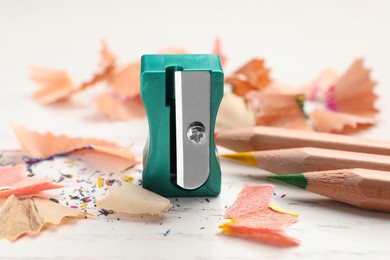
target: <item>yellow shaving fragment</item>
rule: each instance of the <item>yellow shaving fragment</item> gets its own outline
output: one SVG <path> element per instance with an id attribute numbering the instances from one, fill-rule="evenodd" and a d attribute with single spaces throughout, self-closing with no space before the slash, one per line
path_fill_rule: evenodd
<path id="1" fill-rule="evenodd" d="M 80 208 L 86 207 L 88 204 L 89 203 L 84 203 L 80 205 Z"/>
<path id="2" fill-rule="evenodd" d="M 93 214 L 88 212 L 82 212 L 82 214 L 90 216 L 97 216 Z"/>
<path id="3" fill-rule="evenodd" d="M 98 186 L 99 188 L 103 187 L 103 181 L 101 176 L 98 176 Z"/>
<path id="4" fill-rule="evenodd" d="M 294 212 L 285 210 L 276 205 L 272 203 L 270 205 L 269 203 L 269 208 L 270 208 L 275 211 L 281 213 L 292 215 L 296 217 L 300 216 L 299 215 L 299 214 Z"/>
<path id="5" fill-rule="evenodd" d="M 125 175 L 124 178 L 126 182 L 132 182 L 134 179 L 135 178 Z"/>
<path id="6" fill-rule="evenodd" d="M 68 160 L 67 160 L 64 162 L 70 165 L 75 166 L 77 167 L 78 165 L 76 162 Z"/>
<path id="7" fill-rule="evenodd" d="M 235 224 L 236 223 L 236 219 L 234 218 L 224 218 L 230 221 L 228 222 L 226 222 L 219 226 L 217 227 L 223 230 L 223 232 L 228 233 L 232 230 L 231 229 L 229 225 L 231 224 Z"/>

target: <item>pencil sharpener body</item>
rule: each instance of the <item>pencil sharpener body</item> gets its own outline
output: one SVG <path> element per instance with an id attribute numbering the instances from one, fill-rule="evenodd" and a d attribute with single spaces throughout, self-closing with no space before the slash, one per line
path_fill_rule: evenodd
<path id="1" fill-rule="evenodd" d="M 223 95 L 224 76 L 218 56 L 205 54 L 186 54 L 182 55 L 144 55 L 141 59 L 141 96 L 147 113 L 149 125 L 149 135 L 145 146 L 143 159 L 144 167 L 142 178 L 143 187 L 154 192 L 167 197 L 208 196 L 216 196 L 220 193 L 221 185 L 221 172 L 214 142 L 214 129 L 217 112 Z"/>

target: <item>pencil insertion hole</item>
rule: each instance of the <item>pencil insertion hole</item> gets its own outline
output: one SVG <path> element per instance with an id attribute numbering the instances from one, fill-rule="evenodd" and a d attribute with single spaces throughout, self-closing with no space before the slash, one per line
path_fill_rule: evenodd
<path id="1" fill-rule="evenodd" d="M 187 140 L 191 143 L 196 145 L 205 143 L 207 139 L 206 130 L 205 126 L 200 122 L 196 121 L 191 123 L 187 131 Z"/>

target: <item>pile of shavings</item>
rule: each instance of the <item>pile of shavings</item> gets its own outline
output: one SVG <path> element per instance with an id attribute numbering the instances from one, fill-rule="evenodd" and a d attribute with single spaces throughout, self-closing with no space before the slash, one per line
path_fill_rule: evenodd
<path id="1" fill-rule="evenodd" d="M 0 198 L 4 203 L 0 209 L 0 238 L 15 240 L 27 233 L 38 234 L 46 223 L 58 224 L 66 217 L 81 219 L 91 217 L 105 217 L 110 214 L 121 213 L 132 215 L 151 215 L 163 218 L 163 213 L 169 210 L 172 206 L 169 200 L 140 187 L 141 181 L 141 167 L 130 149 L 105 140 L 81 138 L 54 135 L 50 133 L 41 134 L 21 126 L 14 126 L 13 128 L 21 146 L 21 151 L 3 151 L 0 156 Z"/>
<path id="2" fill-rule="evenodd" d="M 70 103 L 71 99 L 81 92 L 101 84 L 105 84 L 107 88 L 95 97 L 94 102 L 98 111 L 113 120 L 127 120 L 145 117 L 145 110 L 140 95 L 140 60 L 125 64 L 119 64 L 117 56 L 109 49 L 106 41 L 102 41 L 102 45 L 100 53 L 100 63 L 99 61 L 97 72 L 79 85 L 75 85 L 72 78 L 66 70 L 60 70 L 48 68 L 40 66 L 30 66 L 31 79 L 40 87 L 33 93 L 33 98 L 42 105 L 50 105 L 58 103 Z M 226 58 L 221 51 L 221 41 L 217 38 L 214 43 L 212 52 L 220 55 L 222 64 L 226 62 Z M 188 52 L 184 49 L 171 47 L 162 50 L 158 53 L 165 54 L 184 54 Z"/>
<path id="3" fill-rule="evenodd" d="M 283 230 L 298 220 L 298 214 L 283 210 L 270 202 L 275 189 L 273 185 L 257 185 L 245 184 L 233 205 L 228 208 L 225 213 L 225 218 L 230 219 L 230 222 L 225 223 L 220 226 L 222 230 L 223 234 L 252 240 L 276 246 L 285 247 L 298 246 L 300 241 L 286 234 Z"/>
<path id="4" fill-rule="evenodd" d="M 282 83 L 272 78 L 264 60 L 256 58 L 251 60 L 226 77 L 226 86 L 231 87 L 232 93 L 226 94 L 221 104 L 217 120 L 217 125 L 222 128 L 249 127 L 260 125 L 313 131 L 347 134 L 376 124 L 378 111 L 375 107 L 375 102 L 378 98 L 374 91 L 376 82 L 371 79 L 370 70 L 365 67 L 362 59 L 355 60 L 349 68 L 343 74 L 339 74 L 330 69 L 326 69 L 310 83 L 298 86 Z M 126 64 L 119 64 L 117 56 L 109 49 L 107 43 L 103 40 L 100 55 L 100 61 L 96 73 L 82 83 L 76 86 L 66 70 L 58 70 L 35 66 L 30 66 L 31 78 L 40 88 L 34 92 L 34 99 L 44 105 L 68 102 L 79 93 L 103 83 L 107 88 L 95 97 L 94 102 L 99 112 L 114 120 L 127 120 L 145 117 L 145 111 L 140 95 L 140 64 L 139 60 Z M 221 41 L 217 37 L 211 52 L 219 55 L 223 66 L 226 62 L 226 56 L 221 49 Z M 182 48 L 167 48 L 160 51 L 161 54 L 186 54 L 186 50 Z"/>
<path id="5" fill-rule="evenodd" d="M 377 96 L 374 92 L 376 82 L 371 79 L 370 70 L 365 67 L 362 59 L 355 60 L 344 74 L 339 74 L 330 69 L 324 70 L 316 79 L 309 83 L 298 87 L 276 81 L 270 77 L 270 69 L 266 67 L 264 59 L 253 59 L 242 66 L 231 75 L 226 77 L 227 86 L 231 87 L 232 92 L 226 95 L 222 102 L 217 120 L 218 126 L 222 128 L 249 127 L 260 125 L 321 132 L 346 133 L 360 130 L 377 122 L 376 117 L 379 111 L 374 107 Z"/>

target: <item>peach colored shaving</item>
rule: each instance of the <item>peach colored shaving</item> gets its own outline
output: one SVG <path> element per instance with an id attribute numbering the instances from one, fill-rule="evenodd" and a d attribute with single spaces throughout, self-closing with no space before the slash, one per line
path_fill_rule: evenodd
<path id="1" fill-rule="evenodd" d="M 99 65 L 101 68 L 105 68 L 110 67 L 116 64 L 116 62 L 117 58 L 115 54 L 112 53 L 108 46 L 108 44 L 106 40 L 102 40 L 102 45 L 100 53 L 100 61 Z"/>
<path id="2" fill-rule="evenodd" d="M 89 149 L 94 152 L 104 153 L 121 157 L 127 158 L 134 163 L 135 161 L 135 156 L 131 151 L 114 143 L 107 141 L 98 139 L 86 138 L 73 138 L 62 135 L 57 136 L 50 133 L 42 134 L 29 130 L 22 126 L 12 125 L 13 129 L 19 141 L 22 151 L 31 158 L 45 159 L 56 155 L 70 153 L 76 150 L 83 149 Z M 93 149 L 95 145 L 97 149 Z"/>
<path id="3" fill-rule="evenodd" d="M 311 130 L 307 124 L 304 112 L 301 109 L 298 103 L 303 96 L 288 94 L 278 94 L 255 91 L 251 91 L 244 96 L 247 103 L 254 111 L 256 119 L 256 125 L 261 125 L 295 129 L 306 130 Z"/>
<path id="4" fill-rule="evenodd" d="M 136 61 L 121 68 L 117 68 L 112 74 L 109 79 L 109 83 L 111 86 L 113 91 L 117 94 L 123 97 L 132 97 L 136 96 L 140 94 L 140 62 Z"/>
<path id="5" fill-rule="evenodd" d="M 302 95 L 302 90 L 299 88 L 297 88 L 289 84 L 277 81 L 272 81 L 263 91 L 264 93 L 271 94 L 275 94 L 294 95 Z"/>
<path id="6" fill-rule="evenodd" d="M 378 111 L 374 106 L 377 96 L 374 91 L 376 84 L 370 77 L 370 70 L 364 67 L 362 58 L 354 61 L 350 67 L 340 78 L 335 85 L 333 89 L 329 89 L 328 95 L 332 98 L 332 103 L 334 104 L 336 111 L 360 116 L 373 118 L 377 115 Z"/>
<path id="7" fill-rule="evenodd" d="M 285 247 L 298 246 L 300 243 L 300 241 L 293 237 L 289 236 L 282 231 L 270 231 L 269 229 L 255 228 L 248 228 L 244 226 L 240 226 L 230 225 L 227 230 L 224 231 L 225 234 L 230 235 L 241 238 L 252 240 L 271 245 L 281 247 Z"/>
<path id="8" fill-rule="evenodd" d="M 109 187 L 109 192 L 108 196 L 104 198 L 97 201 L 96 203 L 96 207 L 108 210 L 113 210 L 117 212 L 125 213 L 133 215 L 154 215 L 161 216 L 165 212 L 169 210 L 172 206 L 170 200 L 163 197 L 157 194 L 145 189 L 137 185 L 124 182 L 121 186 L 117 187 L 113 186 Z"/>
<path id="9" fill-rule="evenodd" d="M 56 70 L 35 66 L 30 66 L 31 76 L 32 80 L 42 87 L 34 93 L 34 99 L 43 104 L 51 104 L 68 99 L 71 96 L 108 79 L 116 65 L 116 57 L 112 54 L 108 48 L 106 41 L 102 41 L 102 45 L 100 67 L 101 67 L 100 71 L 95 74 L 88 80 L 82 83 L 78 87 L 74 86 L 70 77 L 65 70 Z"/>
<path id="10" fill-rule="evenodd" d="M 269 75 L 270 70 L 264 66 L 264 60 L 260 59 L 253 59 L 240 68 L 231 76 L 226 78 L 225 82 L 229 84 L 233 85 L 233 92 L 239 95 L 243 95 L 252 90 L 261 90 L 267 87 L 272 81 Z"/>
<path id="11" fill-rule="evenodd" d="M 233 205 L 228 208 L 225 213 L 225 216 L 229 218 L 235 218 L 252 213 L 265 208 L 268 208 L 269 202 L 271 201 L 272 195 L 275 189 L 273 185 L 255 185 L 245 184 L 243 188 L 239 194 Z"/>
<path id="12" fill-rule="evenodd" d="M 18 181 L 23 178 L 22 177 L 24 172 L 25 167 L 21 165 L 16 165 L 18 166 L 0 166 L 0 187 L 6 186 L 11 183 L 14 183 Z"/>
<path id="13" fill-rule="evenodd" d="M 298 240 L 285 234 L 284 229 L 297 221 L 297 217 L 292 215 L 272 210 L 269 206 L 274 189 L 274 185 L 255 185 L 245 184 L 233 205 L 226 210 L 225 217 L 230 218 L 231 221 L 220 226 L 225 234 L 253 240 L 278 246 L 296 246 L 300 244 Z"/>
<path id="14" fill-rule="evenodd" d="M 106 40 L 103 40 L 101 44 L 102 45 L 100 53 L 100 60 L 99 64 L 100 70 L 92 76 L 92 78 L 87 81 L 83 82 L 74 92 L 74 93 L 82 91 L 97 84 L 105 81 L 109 79 L 113 72 L 116 67 L 116 57 L 109 49 Z"/>
<path id="15" fill-rule="evenodd" d="M 111 119 L 116 120 L 125 120 L 144 117 L 146 113 L 140 96 L 137 96 L 126 100 L 122 100 L 117 97 L 112 93 L 103 93 L 98 95 L 96 99 L 96 104 L 99 111 L 103 113 Z"/>
<path id="16" fill-rule="evenodd" d="M 42 104 L 49 104 L 58 102 L 66 100 L 75 89 L 72 81 L 68 74 L 65 70 L 58 70 L 50 69 L 38 66 L 30 66 L 31 78 L 33 81 L 41 86 L 41 88 L 34 92 L 33 97 L 35 100 Z"/>
<path id="17" fill-rule="evenodd" d="M 76 217 L 82 214 L 77 210 L 66 207 L 49 200 L 35 197 L 31 198 L 18 198 L 15 196 L 11 195 L 6 201 L 0 210 L 0 238 L 5 238 L 12 241 L 16 240 L 23 234 L 27 233 L 38 234 L 46 223 L 59 224 L 63 218 L 67 216 Z"/>
<path id="18" fill-rule="evenodd" d="M 253 109 L 247 105 L 242 97 L 238 96 L 233 93 L 228 93 L 223 98 L 219 108 L 216 123 L 218 127 L 225 128 L 253 127 L 256 123 L 255 115 Z"/>
<path id="19" fill-rule="evenodd" d="M 53 181 L 49 178 L 33 178 L 27 177 L 25 166 L 20 165 L 18 166 L 10 166 L 0 167 L 0 197 L 7 197 L 11 195 L 23 196 L 27 195 L 31 196 L 45 190 L 54 189 L 64 187 L 51 182 Z"/>
<path id="20" fill-rule="evenodd" d="M 317 78 L 311 83 L 303 87 L 303 89 L 306 94 L 308 98 L 308 100 L 320 100 L 324 96 L 326 92 L 330 87 L 335 85 L 337 81 L 340 77 L 333 69 L 329 68 L 323 70 Z"/>
<path id="21" fill-rule="evenodd" d="M 336 112 L 322 110 L 313 111 L 310 115 L 310 117 L 314 129 L 320 132 L 344 132 L 344 130 L 349 130 L 353 129 L 356 130 L 363 126 L 372 125 L 376 123 L 375 119 L 348 114 L 344 113 Z"/>

